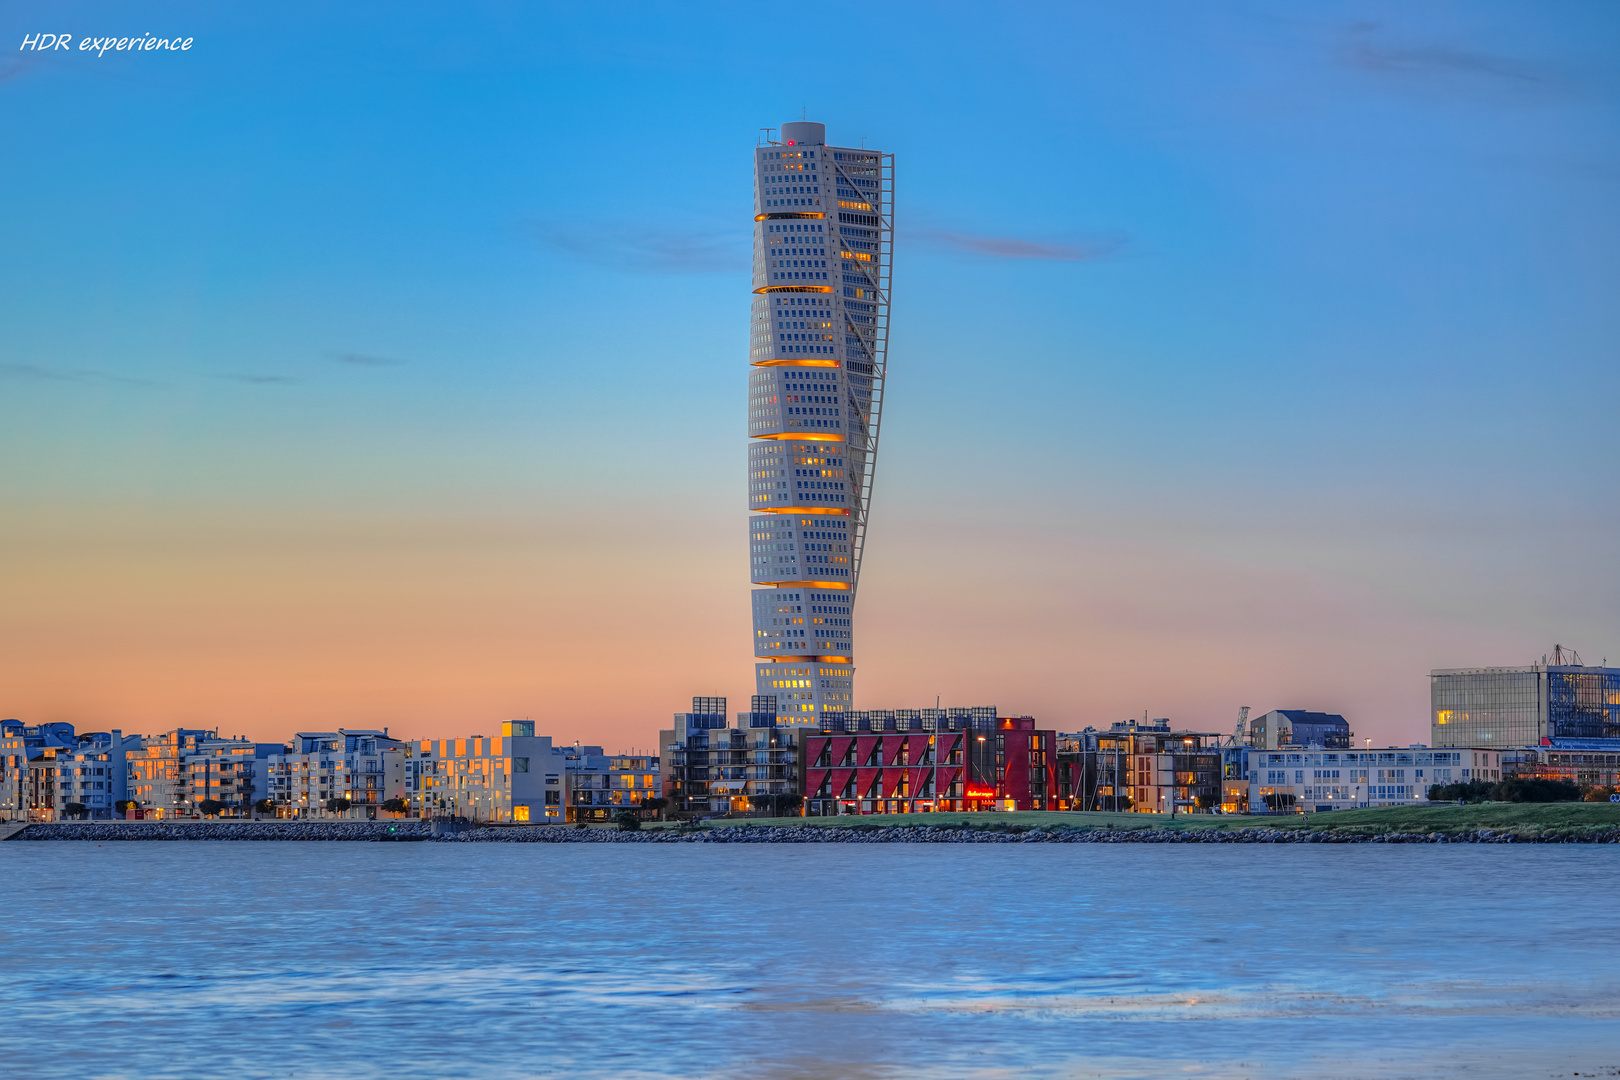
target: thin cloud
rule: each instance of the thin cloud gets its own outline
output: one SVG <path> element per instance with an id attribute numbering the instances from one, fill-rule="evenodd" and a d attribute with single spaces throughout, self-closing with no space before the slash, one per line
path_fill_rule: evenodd
<path id="1" fill-rule="evenodd" d="M 337 354 L 334 358 L 340 363 L 356 366 L 379 367 L 404 365 L 405 361 L 401 359 L 349 352 Z"/>
<path id="2" fill-rule="evenodd" d="M 0 378 L 36 381 L 68 381 L 72 377 L 66 374 L 30 364 L 0 363 Z"/>
<path id="3" fill-rule="evenodd" d="M 532 220 L 521 225 L 521 233 L 540 247 L 605 268 L 634 273 L 685 275 L 738 272 L 748 268 L 747 248 L 732 233 L 714 229 L 675 230 L 653 227 L 628 227 L 614 225 L 572 226 Z"/>
<path id="4" fill-rule="evenodd" d="M 164 384 L 151 380 L 112 374 L 92 369 L 61 370 L 31 364 L 3 363 L 0 367 L 0 378 L 22 381 L 81 382 L 106 382 L 120 385 L 146 388 L 163 386 Z"/>
<path id="5" fill-rule="evenodd" d="M 19 58 L 13 57 L 0 62 L 0 84 L 20 77 L 33 68 L 39 66 L 38 61 L 32 57 Z"/>
<path id="6" fill-rule="evenodd" d="M 1005 259 L 1086 262 L 1108 258 L 1123 249 L 1127 241 L 1123 235 L 1111 235 L 1057 242 L 1031 240 L 1014 237 L 986 236 L 946 230 L 926 230 L 914 235 L 918 240 L 987 257 Z"/>
<path id="7" fill-rule="evenodd" d="M 1380 44 L 1372 39 L 1379 29 L 1376 24 L 1360 23 L 1350 27 L 1346 57 L 1349 64 L 1362 70 L 1394 76 L 1422 77 L 1429 76 L 1464 76 L 1521 88 L 1548 87 L 1557 81 L 1553 73 L 1539 66 L 1507 56 L 1439 46 L 1398 47 Z"/>
<path id="8" fill-rule="evenodd" d="M 296 383 L 300 380 L 289 376 L 272 374 L 232 374 L 225 377 L 231 380 L 256 385 L 284 385 Z"/>

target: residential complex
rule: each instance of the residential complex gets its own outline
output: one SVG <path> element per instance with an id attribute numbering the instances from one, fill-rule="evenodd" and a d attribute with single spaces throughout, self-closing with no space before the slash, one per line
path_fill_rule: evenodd
<path id="1" fill-rule="evenodd" d="M 1220 759 L 1216 749 L 1220 737 L 1206 732 L 1174 729 L 1168 719 L 1116 722 L 1106 732 L 1093 729 L 1058 736 L 1059 789 L 1058 809 L 1103 810 L 1172 814 L 1210 809 L 1218 803 Z"/>
<path id="2" fill-rule="evenodd" d="M 381 805 L 403 799 L 406 792 L 406 741 L 389 736 L 386 729 L 340 729 L 333 732 L 298 732 L 288 746 L 279 746 L 264 759 L 269 785 L 259 789 L 274 805 L 271 812 L 279 816 L 304 816 L 326 809 L 329 803 L 341 800 L 374 816 Z"/>
<path id="3" fill-rule="evenodd" d="M 503 723 L 500 736 L 417 741 L 411 745 L 407 791 L 412 814 L 422 817 L 461 817 L 484 823 L 552 823 L 604 821 L 662 795 L 658 758 L 653 755 L 606 755 L 599 746 L 555 746 L 549 736 L 535 736 L 532 720 Z"/>
<path id="4" fill-rule="evenodd" d="M 1499 781 L 1503 778 L 1501 751 L 1476 749 L 1433 749 L 1419 744 L 1346 751 L 1326 749 L 1322 743 L 1275 748 L 1231 747 L 1223 750 L 1222 810 L 1230 813 L 1309 812 L 1426 802 L 1430 787 L 1474 780 Z"/>

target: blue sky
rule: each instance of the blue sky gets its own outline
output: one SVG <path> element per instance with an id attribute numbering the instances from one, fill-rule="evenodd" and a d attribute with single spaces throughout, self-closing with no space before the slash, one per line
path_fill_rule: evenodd
<path id="1" fill-rule="evenodd" d="M 557 732 L 631 741 L 694 692 L 748 693 L 743 471 L 750 149 L 763 129 L 805 112 L 841 141 L 897 154 L 897 254 L 890 409 L 864 590 L 858 707 L 896 707 L 934 695 L 1045 715 L 1066 728 L 1141 712 L 1222 726 L 1236 704 L 1342 710 L 1368 735 L 1422 739 L 1430 667 L 1528 662 L 1558 642 L 1620 657 L 1616 487 L 1620 255 L 1620 13 L 1610 4 L 1186 4 L 879 7 L 825 30 L 748 5 L 554 6 L 19 4 L 0 11 L 0 254 L 0 577 L 23 599 L 0 617 L 16 714 L 135 726 L 183 716 L 275 733 L 285 720 L 393 716 L 428 735 L 510 714 L 552 715 Z M 187 53 L 10 52 L 35 32 L 193 36 Z M 628 689 L 602 706 L 601 673 L 629 670 Z M 915 632 L 940 621 L 973 629 L 939 638 Z"/>

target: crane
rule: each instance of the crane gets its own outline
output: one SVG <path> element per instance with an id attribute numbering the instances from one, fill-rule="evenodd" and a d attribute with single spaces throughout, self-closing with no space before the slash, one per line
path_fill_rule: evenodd
<path id="1" fill-rule="evenodd" d="M 1244 745 L 1246 741 L 1247 732 L 1246 728 L 1250 707 L 1245 705 L 1240 708 L 1238 718 L 1230 745 L 1234 747 Z"/>

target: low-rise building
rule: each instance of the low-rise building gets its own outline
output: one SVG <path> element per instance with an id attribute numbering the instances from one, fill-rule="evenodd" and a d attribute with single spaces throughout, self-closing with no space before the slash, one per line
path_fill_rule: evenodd
<path id="1" fill-rule="evenodd" d="M 73 726 L 62 721 L 30 726 L 16 719 L 0 720 L 0 820 L 13 821 L 30 820 L 29 809 L 35 798 L 34 791 L 41 778 L 33 774 L 30 763 L 47 749 L 62 750 L 78 745 Z M 51 779 L 54 806 L 55 774 Z"/>
<path id="2" fill-rule="evenodd" d="M 501 736 L 475 736 L 454 739 L 416 740 L 411 744 L 408 795 L 413 815 L 425 818 L 462 818 L 489 823 L 560 822 L 566 820 L 567 772 L 564 749 L 553 745 L 551 737 L 535 736 L 532 721 L 503 722 Z"/>
<path id="3" fill-rule="evenodd" d="M 127 798 L 127 756 L 139 750 L 142 741 L 139 736 L 124 736 L 120 730 L 78 735 L 75 746 L 46 752 L 53 753 L 56 773 L 55 803 L 49 816 L 42 816 L 40 820 L 60 820 L 71 816 L 107 819 L 117 816 L 117 806 Z"/>
<path id="4" fill-rule="evenodd" d="M 1247 745 L 1263 749 L 1275 749 L 1286 746 L 1316 746 L 1331 749 L 1350 749 L 1354 735 L 1343 715 L 1300 709 L 1278 709 L 1249 719 Z"/>
<path id="5" fill-rule="evenodd" d="M 1056 809 L 1057 780 L 1056 733 L 1038 728 L 1033 717 L 997 717 L 994 707 L 860 711 L 822 716 L 820 728 L 801 733 L 805 801 L 811 815 L 949 812 Z"/>
<path id="6" fill-rule="evenodd" d="M 268 796 L 275 802 L 277 817 L 338 817 L 376 819 L 385 802 L 407 799 L 407 763 L 409 755 L 406 740 L 391 737 L 385 729 L 340 729 L 334 732 L 296 732 L 292 743 L 267 756 Z M 347 810 L 328 810 L 332 800 L 346 800 L 350 805 Z"/>
<path id="7" fill-rule="evenodd" d="M 203 816 L 204 802 L 221 803 L 220 816 L 253 817 L 252 803 L 270 795 L 269 760 L 287 748 L 280 743 L 260 743 L 241 737 L 221 737 L 216 729 L 176 729 L 161 735 L 141 738 L 125 761 L 127 795 L 141 817 L 159 819 L 194 818 Z"/>
<path id="8" fill-rule="evenodd" d="M 164 819 L 195 816 L 197 812 L 191 800 L 190 775 L 184 759 L 202 744 L 219 738 L 217 731 L 205 729 L 175 729 L 162 735 L 143 737 L 139 747 L 128 755 L 126 788 L 129 800 L 136 803 L 141 817 Z"/>
<path id="9" fill-rule="evenodd" d="M 1423 803 L 1431 786 L 1478 780 L 1494 782 L 1502 778 L 1501 751 L 1475 748 L 1432 748 L 1416 745 L 1344 751 L 1313 747 L 1284 747 L 1273 750 L 1235 746 L 1223 750 L 1223 809 L 1233 813 L 1293 813 Z"/>
<path id="10" fill-rule="evenodd" d="M 563 748 L 566 813 L 566 820 L 573 822 L 608 821 L 624 810 L 638 810 L 647 800 L 662 797 L 661 760 L 655 755 L 622 754 L 609 756 L 600 747 L 575 745 Z"/>
<path id="11" fill-rule="evenodd" d="M 1059 783 L 1056 809 L 1107 810 L 1170 814 L 1213 811 L 1220 804 L 1221 774 L 1220 736 L 1206 732 L 1174 729 L 1167 718 L 1119 721 L 1103 732 L 1092 728 L 1058 737 Z"/>
<path id="12" fill-rule="evenodd" d="M 1504 775 L 1529 779 L 1559 780 L 1581 786 L 1614 788 L 1620 785 L 1620 739 L 1598 739 L 1548 738 L 1543 745 L 1502 754 Z"/>

